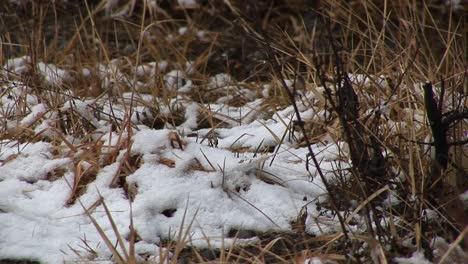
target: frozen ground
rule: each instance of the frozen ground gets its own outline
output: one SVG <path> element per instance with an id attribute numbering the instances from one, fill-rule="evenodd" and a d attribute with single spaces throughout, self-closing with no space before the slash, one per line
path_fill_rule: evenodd
<path id="1" fill-rule="evenodd" d="M 112 113 L 117 118 L 126 118 L 121 104 L 109 105 L 106 98 L 102 99 L 103 114 L 98 119 L 93 111 L 94 99 L 85 100 L 71 99 L 60 109 L 51 109 L 31 92 L 31 88 L 19 82 L 9 81 L 2 85 L 2 119 L 19 111 L 18 103 L 24 96 L 28 114 L 18 122 L 12 121 L 6 124 L 6 129 L 15 133 L 25 133 L 20 129 L 28 127 L 41 135 L 41 140 L 26 141 L 5 139 L 0 142 L 0 257 L 37 259 L 47 263 L 58 263 L 83 259 L 108 260 L 111 255 L 83 208 L 88 208 L 111 241 L 117 240 L 100 201 L 100 196 L 112 213 L 112 218 L 122 236 L 127 238 L 132 213 L 135 228 L 141 239 L 136 245 L 137 254 L 157 257 L 161 239 L 176 238 L 179 232 L 189 232 L 192 245 L 198 247 L 229 247 L 233 239 L 227 236 L 231 230 L 289 230 L 302 208 L 307 207 L 307 228 L 310 233 L 326 232 L 339 228 L 333 216 L 321 215 L 323 224 L 315 224 L 318 215 L 315 204 L 325 193 L 321 181 L 305 168 L 306 148 L 297 148 L 287 127 L 293 118 L 292 107 L 287 108 L 270 118 L 261 118 L 261 113 L 257 111 L 258 100 L 241 107 L 230 107 L 217 103 L 210 106 L 220 119 L 226 119 L 227 126 L 219 129 L 197 129 L 198 105 L 178 97 L 179 110 L 186 120 L 180 126 L 156 130 L 140 124 L 119 134 L 112 127 L 107 115 Z M 115 160 L 96 170 L 95 177 L 76 200 L 69 203 L 74 183 L 81 172 L 93 167 L 95 161 L 85 155 L 85 139 L 68 135 L 67 140 L 73 147 L 55 140 L 58 132 L 56 125 L 60 114 L 72 109 L 95 127 L 85 136 L 102 143 L 98 160 L 103 160 L 111 151 L 116 151 Z M 314 146 L 324 169 L 331 169 L 338 160 L 336 144 L 328 143 Z M 40 63 L 38 69 L 50 85 L 58 85 L 71 76 L 67 72 L 52 65 Z M 129 194 L 121 185 L 114 184 L 129 156 L 139 160 L 134 170 L 123 178 L 125 185 L 133 188 L 133 204 L 128 200 Z M 26 57 L 9 61 L 4 67 L 5 71 L 20 73 L 30 59 Z M 168 87 L 176 87 L 177 77 L 172 70 L 167 75 Z M 231 90 L 225 83 L 230 76 L 220 75 L 212 81 Z M 145 111 L 144 107 L 135 106 L 134 111 Z M 139 98 L 154 99 L 149 95 L 139 95 Z M 102 72 L 103 82 L 108 81 L 106 73 Z M 122 147 L 122 142 L 131 142 L 131 146 Z M 243 242 L 255 241 L 254 236 Z M 135 113 L 132 120 L 139 123 Z M 109 71 L 111 67 L 100 67 Z"/>

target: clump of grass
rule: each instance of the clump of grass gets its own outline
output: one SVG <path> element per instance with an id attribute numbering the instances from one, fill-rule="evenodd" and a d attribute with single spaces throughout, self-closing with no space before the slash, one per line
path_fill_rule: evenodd
<path id="1" fill-rule="evenodd" d="M 444 169 L 438 178 L 445 182 L 441 196 L 430 194 L 435 182 L 424 175 L 434 173 L 429 169 L 436 162 L 424 150 L 420 142 L 433 135 L 426 124 L 415 125 L 414 120 L 393 109 L 393 115 L 407 123 L 409 130 L 393 133 L 395 128 L 379 121 L 387 113 L 381 112 L 381 107 L 397 105 L 427 115 L 430 122 L 431 116 L 422 95 L 422 83 L 437 76 L 457 81 L 450 93 L 451 99 L 445 102 L 457 117 L 453 122 L 458 124 L 451 131 L 460 136 L 458 129 L 466 126 L 466 96 L 458 92 L 466 87 L 466 69 L 457 54 L 465 52 L 459 45 L 464 41 L 459 26 L 463 18 L 450 17 L 439 21 L 433 18 L 438 14 L 427 5 L 414 3 L 401 10 L 386 1 L 381 5 L 377 2 L 360 3 L 356 1 L 348 4 L 341 1 L 329 1 L 326 8 L 316 16 L 325 18 L 321 24 L 325 29 L 318 33 L 320 41 L 309 43 L 315 50 L 303 49 L 291 35 L 289 43 L 282 43 L 269 36 L 267 31 L 257 31 L 252 27 L 248 27 L 248 34 L 267 45 L 273 69 L 280 80 L 285 80 L 284 68 L 289 69 L 289 76 L 295 76 L 297 84 L 304 78 L 310 78 L 325 87 L 324 95 L 332 112 L 340 122 L 341 136 L 335 139 L 347 141 L 349 150 L 341 155 L 351 158 L 353 170 L 336 172 L 338 178 L 343 173 L 350 175 L 352 184 L 337 186 L 344 195 L 335 197 L 329 185 L 331 209 L 340 215 L 337 204 L 343 199 L 348 201 L 357 200 L 362 202 L 361 208 L 368 208 L 362 212 L 367 219 L 370 237 L 379 236 L 379 246 L 389 245 L 398 254 L 404 254 L 404 249 L 398 249 L 395 238 L 405 239 L 394 226 L 380 227 L 380 220 L 396 213 L 401 219 L 411 219 L 407 223 L 413 226 L 416 250 L 424 250 L 427 258 L 432 259 L 430 244 L 431 238 L 438 235 L 447 237 L 448 233 L 459 234 L 466 224 L 459 216 L 465 210 L 456 196 L 466 190 L 466 183 L 459 189 L 459 185 L 450 185 L 451 177 L 450 170 L 457 170 L 462 178 L 466 177 L 466 170 L 463 163 L 453 163 L 452 169 Z M 437 224 L 453 226 L 440 234 L 428 233 L 429 222 L 420 217 L 427 208 L 437 208 L 439 216 L 451 215 Z M 384 198 L 380 188 L 387 185 L 407 203 L 403 210 L 393 208 L 383 209 L 376 205 Z M 349 73 L 362 74 L 370 84 L 356 83 L 351 80 Z M 424 45 L 436 41 L 445 43 L 444 52 L 439 52 Z M 296 102 L 294 91 L 282 82 L 292 104 Z M 447 193 L 452 193 L 451 199 L 458 200 L 450 206 L 442 201 Z M 394 171 L 404 174 L 410 187 L 403 185 Z M 302 63 L 312 69 L 304 75 L 299 70 Z M 404 32 L 395 30 L 402 23 L 407 23 Z M 445 91 L 443 80 L 441 84 L 441 99 Z M 365 114 L 361 111 L 374 108 L 374 112 Z M 452 149 L 459 149 L 460 142 L 452 145 Z M 295 62 L 287 64 L 285 58 L 292 58 Z M 346 226 L 342 224 L 342 232 L 349 232 Z M 304 123 L 298 120 L 306 136 Z M 319 164 L 315 159 L 313 165 L 319 170 Z M 396 12 L 399 16 L 398 21 L 393 16 Z M 314 159 L 314 154 L 311 149 L 309 155 Z M 430 30 L 438 34 L 429 36 Z M 384 75 L 383 83 L 377 79 Z M 349 236 L 345 236 L 346 240 L 354 240 Z M 454 45 L 456 37 L 460 43 Z M 415 11 L 418 6 L 423 12 Z M 430 22 L 424 23 L 429 16 Z M 397 13 L 402 10 L 409 13 Z M 301 86 L 296 84 L 293 89 Z M 365 10 L 362 14 L 358 10 Z"/>

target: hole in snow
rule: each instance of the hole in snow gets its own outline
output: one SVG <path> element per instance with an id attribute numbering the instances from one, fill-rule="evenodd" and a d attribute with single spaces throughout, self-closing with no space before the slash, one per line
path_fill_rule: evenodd
<path id="1" fill-rule="evenodd" d="M 236 192 L 239 193 L 242 191 L 246 192 L 250 189 L 250 185 L 244 185 L 242 186 L 236 186 L 235 189 Z"/>
<path id="2" fill-rule="evenodd" d="M 178 210 L 177 209 L 172 208 L 166 209 L 160 213 L 167 217 L 173 217 L 174 213 Z"/>

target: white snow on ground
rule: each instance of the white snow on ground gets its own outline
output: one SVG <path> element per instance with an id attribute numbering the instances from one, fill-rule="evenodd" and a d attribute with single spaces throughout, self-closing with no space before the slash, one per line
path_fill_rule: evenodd
<path id="1" fill-rule="evenodd" d="M 22 57 L 14 58 L 7 60 L 3 68 L 8 72 L 12 72 L 16 74 L 20 74 L 25 73 L 28 71 L 28 65 L 31 61 L 31 60 L 30 56 L 24 56 Z"/>
<path id="2" fill-rule="evenodd" d="M 178 4 L 183 7 L 188 8 L 193 8 L 198 6 L 197 1 L 195 0 L 177 0 Z"/>
<path id="3" fill-rule="evenodd" d="M 289 229 L 291 222 L 305 203 L 304 196 L 310 199 L 325 192 L 315 183 L 307 181 L 308 177 L 298 166 L 295 176 L 290 169 L 282 169 L 290 175 L 276 175 L 280 180 L 297 180 L 301 184 L 294 187 L 294 181 L 287 184 L 290 188 L 265 183 L 257 177 L 262 158 L 253 159 L 248 154 L 235 157 L 232 152 L 221 148 L 215 149 L 183 137 L 187 143 L 183 149 L 173 148 L 169 139 L 170 130 L 152 130 L 142 126 L 133 138 L 132 155 L 142 155 L 143 165 L 127 178 L 128 183 L 134 183 L 139 187 L 133 206 L 134 224 L 144 243 L 155 243 L 169 234 L 175 238 L 179 229 L 184 231 L 194 219 L 190 231 L 194 246 L 207 246 L 206 237 L 211 237 L 210 245 L 221 246 L 221 236 L 226 235 L 231 228 L 260 230 Z M 71 252 L 69 246 L 79 250 L 83 243 L 80 239 L 86 239 L 103 258 L 110 256 L 110 252 L 105 248 L 90 221 L 78 203 L 69 207 L 64 206 L 70 193 L 69 183 L 73 182 L 72 161 L 67 158 L 54 158 L 51 144 L 42 142 L 25 144 L 12 142 L 2 144 L 1 160 L 5 160 L 12 155 L 19 155 L 10 161 L 2 162 L 0 169 L 0 231 L 0 257 L 25 257 L 38 258 L 47 263 L 57 263 L 63 260 L 76 260 L 77 256 Z M 122 189 L 108 187 L 118 169 L 118 161 L 102 169 L 80 200 L 87 208 L 99 199 L 98 192 L 104 197 L 104 201 L 113 213 L 114 220 L 124 236 L 128 233 L 130 207 Z M 109 236 L 114 237 L 111 227 L 100 205 L 93 215 Z M 66 169 L 64 177 L 51 182 L 46 177 L 56 169 Z M 174 169 L 159 162 L 161 157 L 175 161 Z M 168 209 L 176 209 L 173 217 L 165 217 L 162 212 Z M 194 170 L 190 167 L 199 163 L 205 170 Z M 275 164 L 279 168 L 288 166 L 278 160 Z M 208 160 L 216 167 L 217 171 L 212 171 Z M 224 239 L 224 245 L 230 246 L 230 239 Z M 156 254 L 156 246 L 152 246 L 151 254 Z M 264 171 L 278 172 L 268 167 Z M 180 229 L 185 213 L 185 225 Z"/>
<path id="4" fill-rule="evenodd" d="M 68 72 L 64 70 L 59 68 L 52 64 L 48 64 L 41 62 L 39 62 L 37 66 L 38 69 L 48 84 L 55 86 L 59 86 L 65 81 L 70 81 L 72 78 Z"/>
<path id="5" fill-rule="evenodd" d="M 184 93 L 186 93 L 190 91 L 192 86 L 192 81 L 186 79 L 185 75 L 182 71 L 178 70 L 172 70 L 164 76 L 164 79 L 166 83 L 166 87 L 171 91 L 176 91 Z"/>
<path id="6" fill-rule="evenodd" d="M 280 111 L 273 118 L 265 119 L 258 109 L 262 102 L 254 100 L 241 107 L 230 107 L 222 105 L 203 106 L 177 97 L 173 104 L 181 108 L 185 121 L 172 129 L 153 130 L 141 124 L 133 128 L 131 148 L 121 148 L 114 162 L 100 169 L 95 178 L 73 204 L 68 204 L 78 167 L 86 168 L 93 165 L 87 161 L 77 164 L 76 159 L 82 152 L 73 152 L 68 145 L 42 141 L 28 143 L 12 140 L 0 140 L 0 258 L 32 258 L 47 263 L 83 260 L 110 260 L 111 254 L 83 208 L 89 208 L 93 217 L 113 242 L 117 240 L 102 204 L 93 207 L 102 196 L 121 235 L 125 237 L 129 234 L 130 214 L 130 203 L 123 188 L 113 188 L 111 185 L 127 155 L 141 157 L 142 164 L 126 178 L 126 183 L 137 187 L 132 205 L 134 226 L 142 240 L 136 244 L 136 252 L 157 256 L 161 239 L 176 238 L 179 232 L 189 232 L 193 246 L 229 247 L 235 239 L 227 237 L 230 230 L 247 229 L 262 231 L 291 229 L 291 222 L 295 220 L 303 206 L 307 206 L 311 218 L 318 214 L 311 201 L 326 193 L 319 178 L 310 179 L 315 172 L 311 166 L 311 174 L 305 170 L 306 148 L 295 148 L 287 127 L 294 117 L 290 108 Z M 96 116 L 95 99 L 70 99 L 59 109 L 50 109 L 33 95 L 23 96 L 31 89 L 22 83 L 7 82 L 2 86 L 1 105 L 3 120 L 12 119 L 20 105 L 27 105 L 27 112 L 18 124 L 12 124 L 12 128 L 28 127 L 45 138 L 52 139 L 60 133 L 52 128 L 61 114 L 72 111 L 95 129 L 90 137 L 104 142 L 103 155 L 117 147 L 118 142 L 126 139 L 127 133 L 120 135 L 110 130 L 110 121 L 125 119 L 125 109 L 119 102 L 110 106 L 108 97 L 102 99 L 101 116 Z M 217 118 L 226 120 L 227 127 L 212 130 L 218 142 L 217 148 L 202 138 L 210 134 L 210 129 L 196 130 L 202 108 L 210 108 Z M 167 88 L 189 93 L 192 84 L 180 70 L 171 70 L 165 77 Z M 116 66 L 118 62 L 114 61 L 107 65 L 99 65 L 98 72 L 105 86 L 127 79 Z M 50 64 L 41 63 L 38 67 L 49 85 L 58 85 L 69 77 L 66 72 Z M 325 168 L 332 168 L 331 162 L 337 162 L 338 158 L 331 145 L 316 147 Z M 210 85 L 231 92 L 249 92 L 228 85 L 232 80 L 227 74 L 214 76 Z M 10 60 L 3 70 L 16 71 L 28 62 L 28 58 Z M 320 231 L 310 228 L 311 232 L 326 232 L 338 228 L 336 219 L 330 215 L 326 224 L 320 227 Z M 142 116 L 146 108 L 135 104 L 132 122 L 138 122 L 136 111 Z M 138 68 L 138 76 L 150 73 L 158 64 Z M 67 134 L 67 140 L 79 149 L 80 139 Z M 277 148 L 275 153 L 260 154 L 256 149 Z M 155 98 L 144 94 L 137 97 L 149 102 Z M 124 94 L 123 100 L 130 102 L 132 94 Z M 237 243 L 256 241 L 252 239 L 236 240 Z M 180 135 L 182 142 L 174 141 L 174 135 Z M 190 132 L 196 133 L 198 137 L 183 136 Z M 171 111 L 162 107 L 162 113 Z M 171 209 L 174 214 L 166 215 Z"/>
<path id="7" fill-rule="evenodd" d="M 423 253 L 421 252 L 414 252 L 412 256 L 409 258 L 397 258 L 395 259 L 397 263 L 402 264 L 433 264 L 425 258 Z"/>

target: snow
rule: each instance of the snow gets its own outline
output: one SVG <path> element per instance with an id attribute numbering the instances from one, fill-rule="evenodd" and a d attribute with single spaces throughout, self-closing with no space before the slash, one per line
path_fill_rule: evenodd
<path id="1" fill-rule="evenodd" d="M 187 8 L 194 8 L 198 7 L 198 4 L 196 0 L 177 0 L 178 4 L 182 7 Z"/>
<path id="2" fill-rule="evenodd" d="M 164 61 L 154 62 L 150 62 L 142 65 L 138 65 L 136 68 L 136 72 L 137 76 L 142 77 L 146 75 L 150 75 L 150 77 L 154 78 L 156 72 L 165 72 L 169 65 L 168 62 L 163 60 Z"/>
<path id="3" fill-rule="evenodd" d="M 25 127 L 27 127 L 40 118 L 47 112 L 47 106 L 44 104 L 39 104 L 32 106 L 31 111 L 31 112 L 22 119 L 24 120 L 21 120 L 21 125 Z"/>
<path id="4" fill-rule="evenodd" d="M 84 168 L 92 166 L 86 159 L 77 165 L 74 160 L 82 151 L 68 157 L 57 155 L 57 147 L 47 142 L 34 142 L 0 141 L 0 166 L 0 257 L 39 259 L 46 263 L 58 263 L 80 259 L 107 260 L 111 255 L 83 208 L 89 208 L 103 197 L 122 236 L 129 235 L 130 205 L 123 189 L 110 187 L 127 156 L 141 155 L 142 164 L 126 178 L 127 183 L 138 187 L 132 206 L 133 221 L 138 234 L 143 240 L 136 244 L 136 251 L 156 256 L 160 247 L 154 244 L 169 237 L 176 238 L 180 232 L 190 232 L 191 244 L 198 247 L 208 247 L 207 236 L 211 246 L 227 247 L 242 240 L 226 237 L 231 229 L 244 229 L 261 231 L 288 230 L 302 207 L 310 200 L 325 193 L 320 181 L 310 181 L 310 176 L 304 169 L 305 148 L 295 150 L 289 141 L 284 141 L 274 163 L 268 165 L 272 156 L 268 154 L 253 155 L 258 147 L 277 147 L 287 130 L 287 123 L 272 119 L 259 119 L 262 115 L 256 110 L 261 104 L 249 90 L 229 85 L 233 80 L 228 74 L 218 74 L 209 81 L 209 86 L 218 88 L 227 93 L 242 93 L 253 100 L 242 107 L 231 107 L 223 105 L 210 105 L 218 118 L 224 118 L 230 127 L 213 129 L 219 142 L 217 149 L 209 146 L 209 142 L 182 136 L 193 131 L 203 138 L 211 129 L 197 130 L 202 105 L 176 97 L 170 105 L 185 109 L 184 122 L 173 130 L 154 130 L 140 124 L 133 132 L 131 148 L 120 150 L 114 162 L 103 167 L 75 203 L 68 204 L 77 166 Z M 125 117 L 125 108 L 119 103 L 110 104 L 110 98 L 103 98 L 97 101 L 73 99 L 64 102 L 60 113 L 71 111 L 92 124 L 98 134 L 92 138 L 102 140 L 107 152 L 127 137 L 127 133 L 119 135 L 110 129 L 109 116 L 122 121 Z M 55 127 L 58 110 L 51 110 L 33 95 L 27 95 L 25 102 L 30 111 L 19 121 L 21 126 L 30 126 L 37 132 L 44 130 L 43 135 L 53 139 L 53 133 L 48 128 Z M 2 109 L 14 113 L 18 107 L 18 101 L 31 89 L 20 82 L 9 82 L 2 87 L 8 92 L 2 94 Z M 187 63 L 185 71 L 171 70 L 164 77 L 168 90 L 188 93 L 193 86 L 186 73 L 193 71 L 192 63 Z M 112 87 L 112 83 L 129 81 L 119 69 L 117 59 L 106 65 L 98 65 L 97 72 L 104 87 Z M 70 78 L 67 72 L 51 64 L 39 63 L 38 68 L 48 83 L 57 87 Z M 112 241 L 116 237 L 101 204 L 91 214 Z M 155 73 L 155 66 L 164 71 L 168 63 L 163 61 L 144 64 L 136 68 L 139 77 Z M 30 61 L 27 57 L 7 61 L 6 70 L 16 71 Z M 279 112 L 279 120 L 290 120 L 293 112 L 289 109 Z M 131 121 L 137 123 L 136 112 L 146 112 L 145 106 L 135 105 Z M 92 106 L 97 102 L 102 105 L 102 116 L 97 117 Z M 142 94 L 138 97 L 145 102 L 155 102 L 153 96 Z M 127 92 L 121 99 L 130 102 L 133 95 Z M 232 149 L 247 148 L 248 152 L 235 154 Z M 99 256 L 93 256 L 83 247 L 91 247 Z M 67 136 L 70 142 L 80 143 L 81 139 Z M 163 215 L 164 210 L 175 210 L 172 216 Z M 163 107 L 161 113 L 170 114 L 171 110 Z M 85 77 L 91 74 L 88 68 L 82 71 Z M 270 179 L 278 184 L 266 183 L 263 179 Z M 257 239 L 251 238 L 243 240 L 247 244 Z M 174 142 L 179 137 L 182 142 Z"/>
<path id="5" fill-rule="evenodd" d="M 3 68 L 7 71 L 10 71 L 16 74 L 23 74 L 27 72 L 28 70 L 28 65 L 31 61 L 31 60 L 30 56 L 21 56 L 23 57 L 13 58 L 7 60 Z"/>
<path id="6" fill-rule="evenodd" d="M 167 88 L 171 91 L 177 91 L 185 93 L 190 91 L 192 86 L 192 81 L 186 79 L 184 72 L 183 72 L 179 70 L 172 70 L 165 75 L 164 78 L 166 85 Z"/>
<path id="7" fill-rule="evenodd" d="M 271 157 L 261 154 L 255 159 L 252 154 L 246 153 L 237 156 L 229 149 L 237 146 L 255 149 L 260 143 L 266 146 L 278 145 L 276 138 L 285 133 L 286 127 L 282 122 L 265 121 L 216 130 L 220 137 L 220 148 L 210 148 L 206 142 L 198 142 L 194 139 L 181 136 L 183 143 L 182 149 L 170 139 L 175 130 L 152 130 L 140 124 L 134 133 L 130 155 L 141 155 L 143 164 L 127 178 L 127 182 L 139 187 L 132 206 L 134 224 L 143 241 L 138 243 L 137 249 L 156 254 L 156 243 L 168 236 L 176 238 L 179 232 L 190 232 L 193 246 L 203 247 L 208 245 L 205 237 L 210 237 L 210 245 L 229 246 L 235 241 L 230 238 L 220 239 L 232 229 L 249 229 L 261 231 L 291 229 L 290 224 L 305 203 L 304 197 L 312 198 L 325 192 L 318 183 L 310 181 L 302 163 L 292 166 L 285 164 L 291 156 L 290 151 L 281 151 L 272 167 L 265 165 Z M 75 204 L 66 205 L 74 178 L 73 162 L 71 158 L 56 158 L 51 144 L 44 142 L 29 143 L 7 142 L 1 143 L 1 161 L 17 155 L 12 159 L 2 163 L 0 169 L 0 231 L 0 257 L 33 258 L 48 263 L 56 263 L 80 259 L 70 248 L 77 250 L 86 257 L 92 257 L 82 249 L 85 239 L 98 254 L 100 259 L 107 259 L 111 254 L 102 241 L 80 204 L 88 208 L 102 196 L 123 236 L 128 234 L 130 205 L 122 189 L 109 187 L 119 169 L 119 165 L 126 156 L 127 150 L 121 150 L 115 162 L 101 169 Z M 74 100 L 64 103 L 61 112 L 72 108 L 106 134 L 100 139 L 114 146 L 118 137 L 92 115 L 87 101 Z M 186 121 L 180 127 L 190 131 L 196 128 L 198 104 L 188 104 L 186 110 Z M 98 207 L 92 214 L 109 237 L 116 239 L 102 206 Z M 274 175 L 284 185 L 268 184 L 260 179 L 261 173 Z M 33 107 L 26 121 L 46 111 L 45 105 L 39 104 Z M 56 180 L 48 181 L 49 176 L 63 170 L 63 176 Z M 165 216 L 162 212 L 168 209 L 176 210 L 172 217 Z M 175 162 L 172 167 L 160 162 L 161 158 Z M 303 149 L 294 154 L 304 156 L 307 150 Z"/>
<path id="8" fill-rule="evenodd" d="M 23 103 L 28 106 L 33 106 L 38 104 L 38 99 L 36 95 L 30 94 L 32 91 L 32 89 L 22 82 L 16 81 L 7 81 L 1 88 L 2 93 L 0 95 L 0 99 L 1 109 L 2 113 L 7 112 L 11 114 L 16 114 L 18 108 L 17 105 Z"/>
<path id="9" fill-rule="evenodd" d="M 433 264 L 425 258 L 423 253 L 418 251 L 415 251 L 412 256 L 408 258 L 398 258 L 400 257 L 395 258 L 396 262 L 400 264 Z"/>
<path id="10" fill-rule="evenodd" d="M 168 138 L 172 130 L 153 130 L 140 125 L 133 137 L 131 155 L 142 155 L 143 165 L 126 178 L 128 183 L 135 183 L 139 188 L 133 204 L 133 220 L 138 233 L 143 240 L 142 244 L 146 250 L 155 251 L 154 245 L 169 234 L 174 238 L 180 233 L 190 230 L 194 246 L 207 246 L 206 237 L 211 237 L 210 244 L 229 246 L 234 240 L 227 238 L 221 241 L 220 237 L 232 229 L 249 229 L 263 231 L 278 229 L 289 229 L 291 222 L 305 203 L 304 197 L 323 193 L 297 165 L 297 175 L 277 175 L 281 181 L 291 181 L 283 186 L 267 184 L 258 178 L 262 161 L 269 157 L 254 158 L 249 154 L 234 156 L 232 152 L 223 148 L 233 145 L 240 133 L 253 133 L 259 137 L 250 136 L 237 143 L 247 147 L 256 147 L 262 140 L 269 145 L 276 144 L 271 134 L 259 123 L 250 126 L 244 125 L 231 131 L 221 130 L 220 148 L 213 148 L 196 142 L 189 138 L 181 138 L 186 142 L 183 149 L 174 148 Z M 73 164 L 71 158 L 54 158 L 50 143 L 41 142 L 25 144 L 12 142 L 2 145 L 2 160 L 11 155 L 19 155 L 14 159 L 4 163 L 0 168 L 0 194 L 1 200 L 0 229 L 3 234 L 0 238 L 0 257 L 13 257 L 36 258 L 47 263 L 59 263 L 64 260 L 71 261 L 79 258 L 70 251 L 69 246 L 86 255 L 80 248 L 84 243 L 80 240 L 85 238 L 103 258 L 110 256 L 109 250 L 100 244 L 101 239 L 78 203 L 67 207 L 66 202 L 70 193 L 69 184 L 73 182 Z M 103 196 L 122 235 L 128 234 L 129 216 L 129 204 L 121 188 L 109 188 L 110 183 L 118 171 L 120 163 L 125 156 L 126 150 L 122 150 L 115 162 L 101 169 L 79 200 L 87 208 L 99 199 L 99 193 Z M 115 237 L 100 205 L 93 214 L 108 236 Z M 64 176 L 58 180 L 48 182 L 47 177 L 56 170 L 65 170 Z M 286 128 L 280 123 L 264 122 L 280 135 Z M 174 160 L 174 169 L 159 162 L 160 158 Z M 76 108 L 81 113 L 86 112 L 86 103 L 77 101 Z M 174 215 L 170 218 L 161 213 L 167 209 L 176 209 Z M 266 165 L 263 170 L 275 173 L 290 169 L 274 170 Z M 280 161 L 275 161 L 274 166 L 288 167 Z M 193 120 L 189 117 L 186 126 L 192 128 Z M 111 138 L 110 133 L 102 139 Z M 215 171 L 211 168 L 210 163 L 215 167 Z M 184 219 L 185 225 L 180 227 Z"/>
<path id="11" fill-rule="evenodd" d="M 42 62 L 39 62 L 37 66 L 37 67 L 39 71 L 42 75 L 47 83 L 54 86 L 58 86 L 62 85 L 64 81 L 71 81 L 72 79 L 71 75 L 66 71 L 55 66 L 56 65 L 50 64 L 46 64 Z"/>
<path id="12" fill-rule="evenodd" d="M 220 73 L 210 78 L 209 82 L 209 86 L 214 87 L 212 88 L 218 87 L 222 87 L 227 85 L 232 82 L 232 77 L 228 74 L 224 73 Z"/>
<path id="13" fill-rule="evenodd" d="M 304 264 L 322 264 L 323 262 L 320 258 L 316 257 L 314 257 L 310 259 L 305 259 L 304 262 Z"/>

